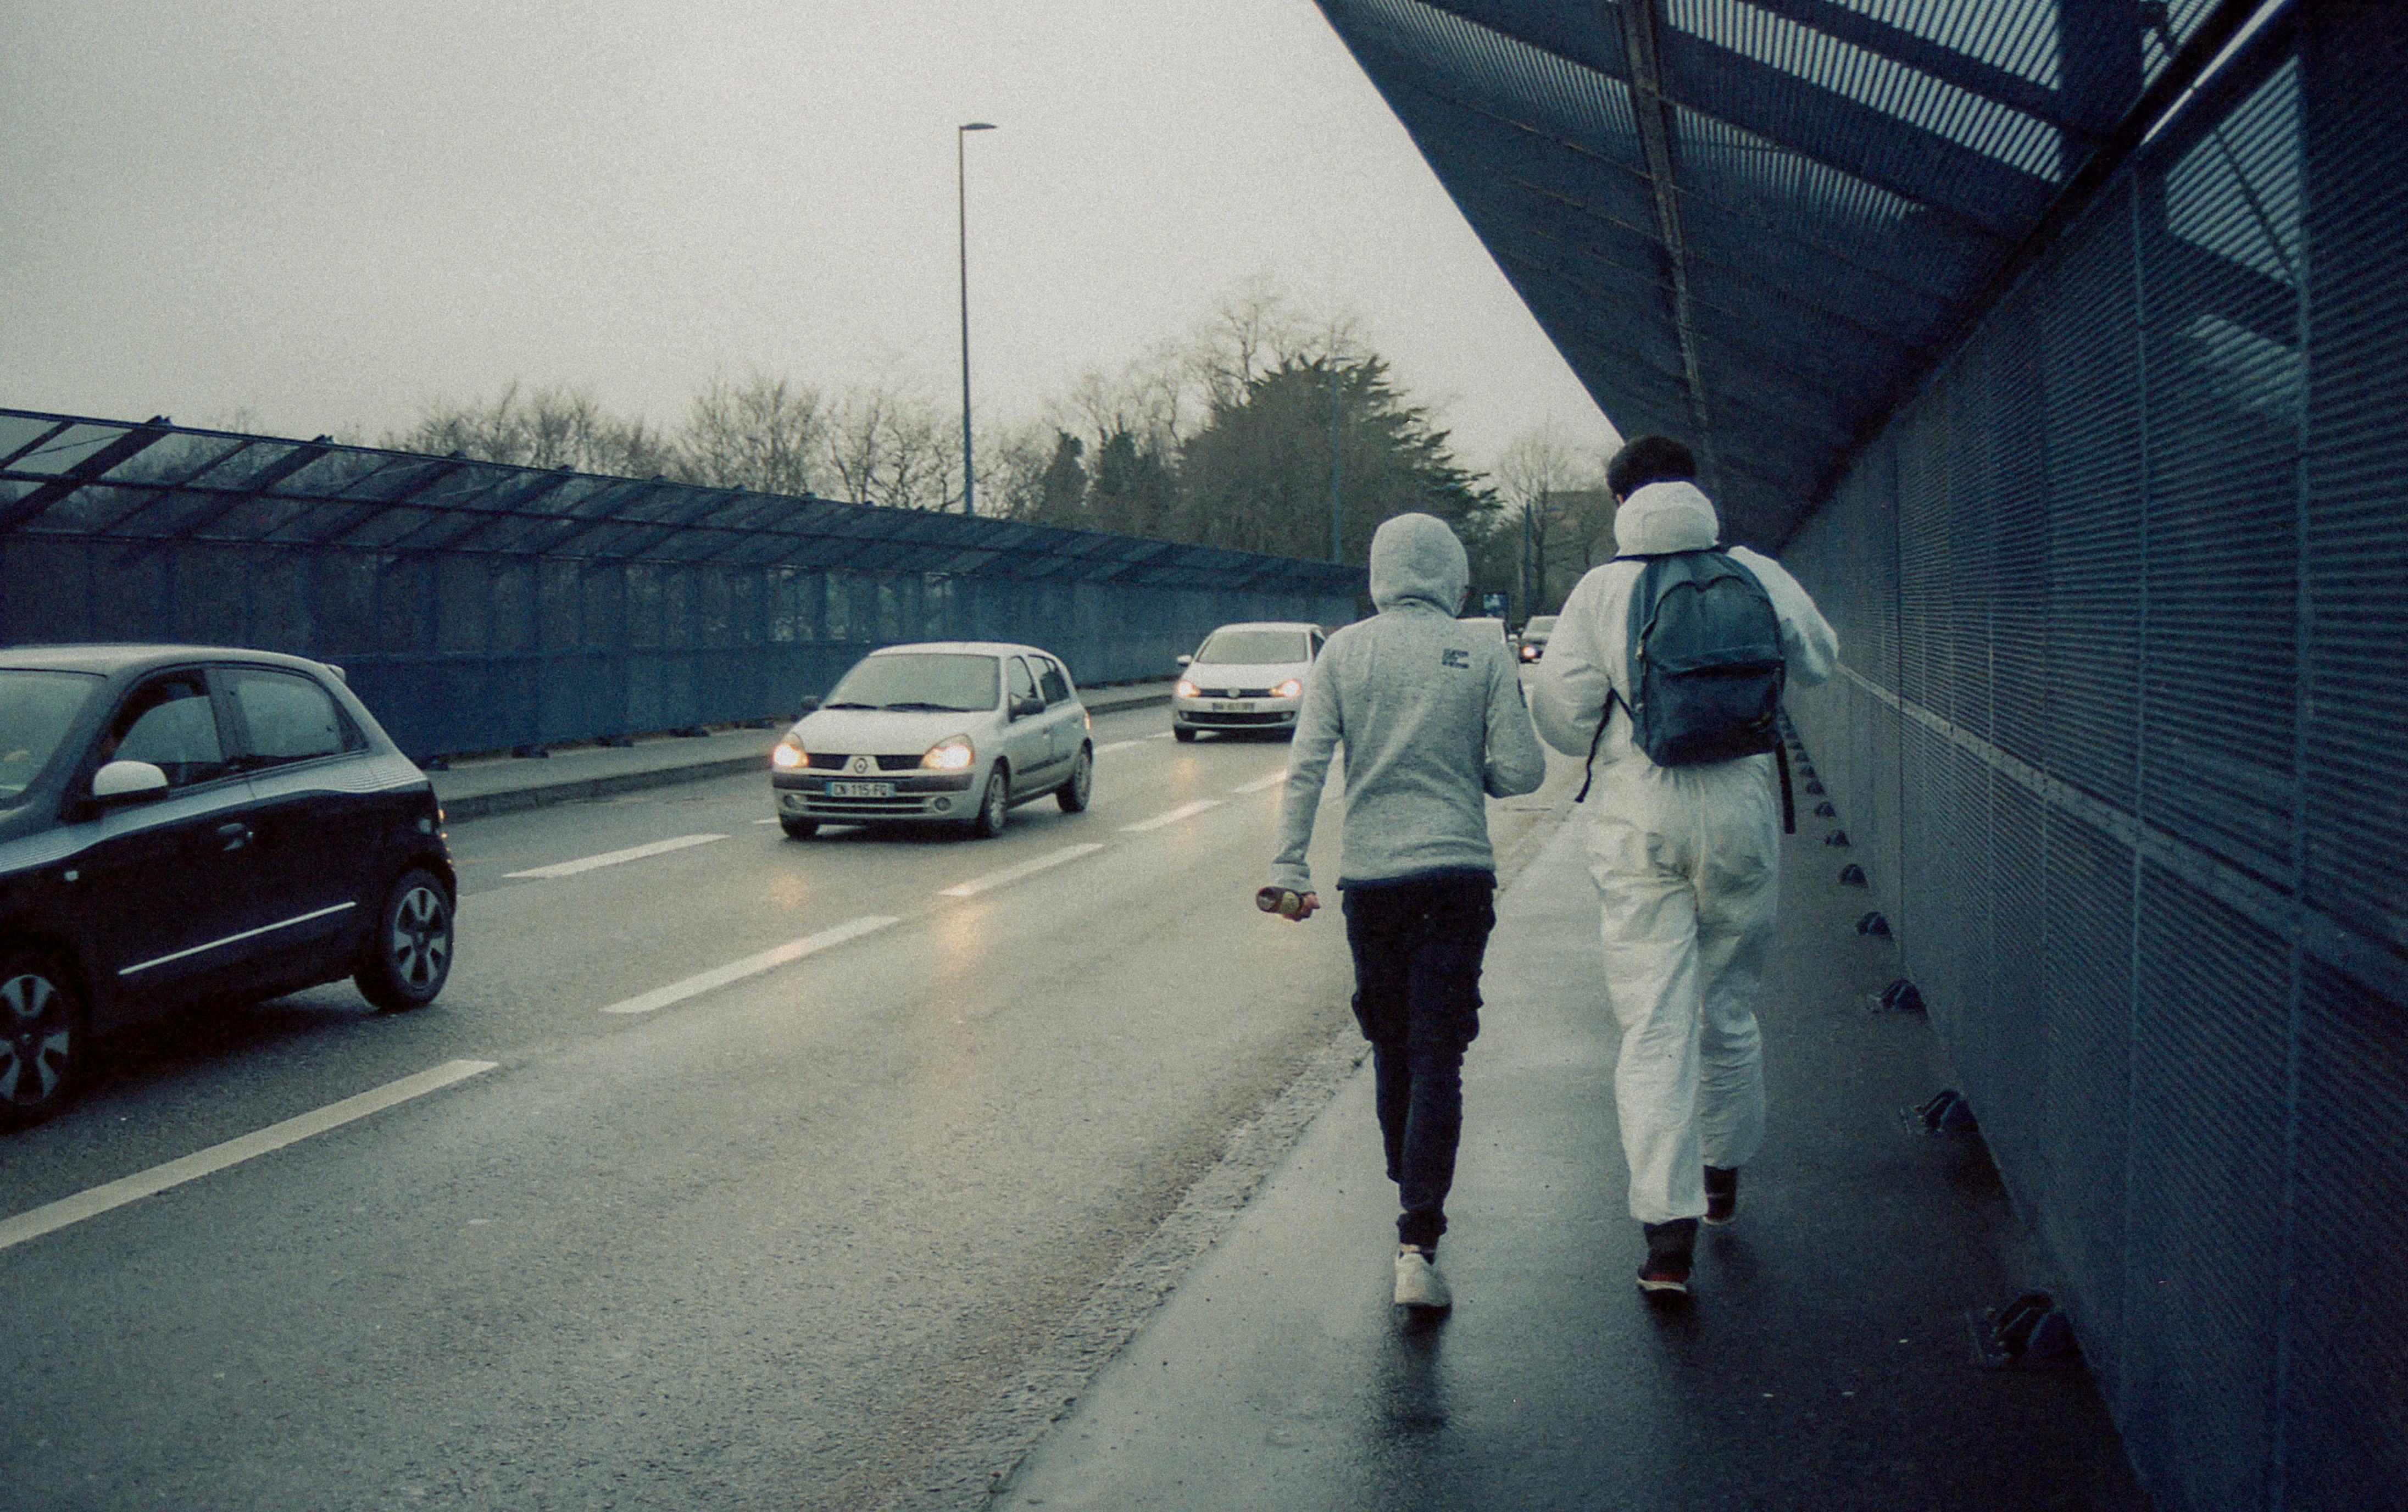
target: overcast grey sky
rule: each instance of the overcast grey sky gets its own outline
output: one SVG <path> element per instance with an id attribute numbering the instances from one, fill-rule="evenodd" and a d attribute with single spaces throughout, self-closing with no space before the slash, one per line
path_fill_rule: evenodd
<path id="1" fill-rule="evenodd" d="M 972 366 L 981 425 L 1023 423 L 1087 369 L 1117 370 L 1156 341 L 1183 336 L 1252 275 L 1268 274 L 1312 310 L 1345 309 L 1477 468 L 1542 421 L 1581 447 L 1611 445 L 1612 432 L 1514 295 L 1311 0 L 596 0 L 574 6 L 504 1 L 73 0 L 12 7 L 0 76 L 0 406 L 302 435 L 399 429 L 431 401 L 493 398 L 509 382 L 582 386 L 612 411 L 673 428 L 713 372 L 785 374 L 832 389 L 890 372 L 958 404 L 955 125 L 996 122 L 968 140 Z"/>

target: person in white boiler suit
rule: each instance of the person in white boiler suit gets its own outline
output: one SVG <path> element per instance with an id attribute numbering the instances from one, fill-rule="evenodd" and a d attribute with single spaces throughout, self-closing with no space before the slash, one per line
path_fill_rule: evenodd
<path id="1" fill-rule="evenodd" d="M 1533 718 L 1543 740 L 1570 756 L 1594 756 L 1584 839 L 1599 893 L 1607 993 L 1622 1035 L 1615 1076 L 1618 1120 L 1630 1171 L 1630 1212 L 1643 1226 L 1649 1252 L 1639 1280 L 1647 1292 L 1686 1294 L 1698 1221 L 1727 1222 L 1736 1214 L 1738 1171 L 1758 1149 L 1766 1117 L 1761 1041 L 1756 1012 L 1777 903 L 1781 817 L 1770 755 L 1674 768 L 1656 765 L 1632 739 L 1630 599 L 1646 563 L 1618 558 L 1587 572 L 1565 603 L 1531 691 Z M 1608 467 L 1608 483 L 1618 501 L 1614 540 L 1625 557 L 1716 547 L 1720 520 L 1695 480 L 1691 453 L 1667 437 L 1642 437 L 1625 445 Z M 1761 583 L 1778 617 L 1788 685 L 1824 682 L 1837 667 L 1837 637 L 1803 588 L 1774 560 L 1737 545 L 1727 553 Z"/>

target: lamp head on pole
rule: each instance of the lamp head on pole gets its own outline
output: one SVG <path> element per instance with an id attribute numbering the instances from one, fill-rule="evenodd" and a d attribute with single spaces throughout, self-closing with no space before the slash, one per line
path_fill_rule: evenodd
<path id="1" fill-rule="evenodd" d="M 962 124 L 957 127 L 957 132 L 983 131 L 997 129 L 994 124 L 981 122 L 974 122 Z"/>

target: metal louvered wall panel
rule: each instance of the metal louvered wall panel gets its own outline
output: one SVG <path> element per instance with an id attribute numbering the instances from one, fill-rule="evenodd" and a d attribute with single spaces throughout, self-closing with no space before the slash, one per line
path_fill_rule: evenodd
<path id="1" fill-rule="evenodd" d="M 1256 619 L 1339 622 L 1353 617 L 1360 570 L 1166 542 L 939 514 L 209 432 L 0 410 L 0 642 L 122 641 L 249 645 L 336 661 L 404 749 L 418 758 L 786 717 L 872 648 L 905 641 L 973 638 L 1034 642 L 1057 652 L 1086 684 L 1164 677 L 1214 625 Z"/>
<path id="2" fill-rule="evenodd" d="M 2303 51 L 2305 219 L 2315 359 L 2307 382 L 2304 488 L 2314 503 L 2303 523 L 2307 713 L 2301 724 L 2301 785 L 2306 805 L 2303 888 L 2309 906 L 2396 952 L 2408 952 L 2408 782 L 2402 779 L 2402 753 L 2408 753 L 2408 686 L 2399 674 L 2403 627 L 2408 622 L 2408 511 L 2401 501 L 2408 470 L 2408 301 L 2401 297 L 2401 258 L 2408 246 L 2408 104 L 2403 104 L 2399 57 L 2311 37 Z"/>
<path id="3" fill-rule="evenodd" d="M 2311 960 L 2299 986 L 2296 1100 L 2301 1113 L 2289 1143 L 2303 1175 L 2286 1217 L 2291 1240 L 2283 1277 L 2290 1305 L 2283 1310 L 2286 1359 L 2277 1421 L 2281 1448 L 2273 1469 L 2278 1505 L 2303 1508 L 2408 1505 L 2408 1208 L 2398 1200 L 2401 1159 L 2398 1110 L 2408 1105 L 2408 1003 L 2334 967 Z"/>
<path id="4" fill-rule="evenodd" d="M 2398 270 L 2408 225 L 2408 22 L 2401 7 L 2299 0 L 2144 148 L 1856 458 L 1784 554 L 1843 636 L 1844 676 L 1790 700 L 1811 758 L 1843 776 L 1833 791 L 1985 1134 L 2157 1504 L 2170 1509 L 2408 1506 L 2408 1151 L 2398 1132 L 2408 1097 L 2408 282 Z M 2170 17 L 2177 40 L 2205 11 L 2191 4 Z"/>
<path id="5" fill-rule="evenodd" d="M 2130 1113 L 2132 1150 L 2122 1379 L 2123 1430 L 2136 1456 L 2184 1459 L 2193 1500 L 2210 1506 L 2247 1506 L 2262 1495 L 2273 1428 L 2279 1314 L 2267 1303 L 2281 1291 L 2286 1017 L 2264 1011 L 2288 999 L 2289 951 L 2279 936 L 2161 869 L 2145 865 L 2141 879 Z M 2227 1417 L 2228 1429 L 2205 1443 L 2186 1443 L 2186 1424 Z"/>

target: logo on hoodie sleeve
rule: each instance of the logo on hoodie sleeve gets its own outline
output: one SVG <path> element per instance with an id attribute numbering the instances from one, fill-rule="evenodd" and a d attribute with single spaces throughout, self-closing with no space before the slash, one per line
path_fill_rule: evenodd
<path id="1" fill-rule="evenodd" d="M 1442 651 L 1441 666 L 1446 668 L 1460 669 L 1469 668 L 1469 653 L 1459 648 L 1446 648 Z"/>

